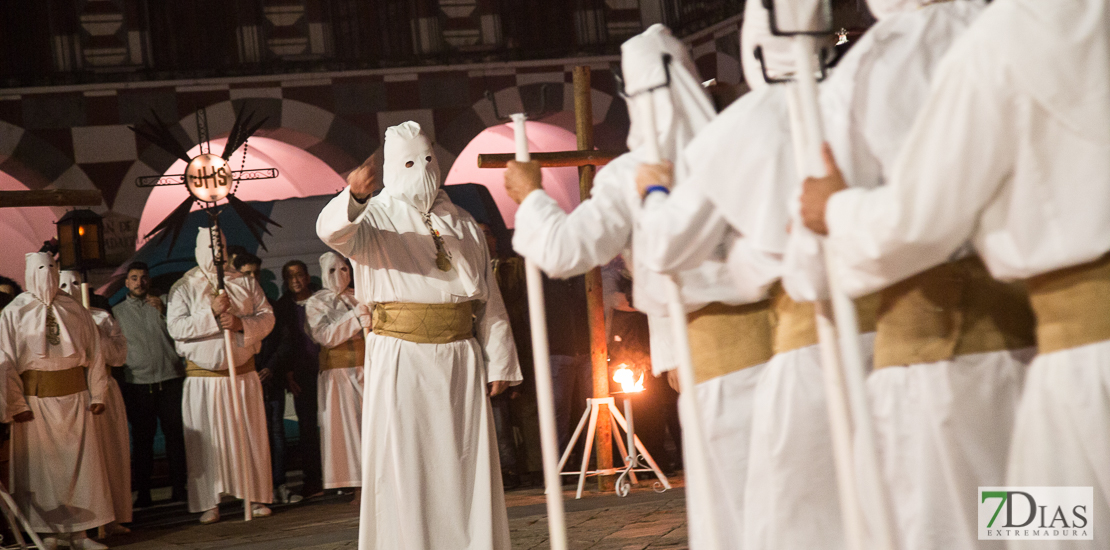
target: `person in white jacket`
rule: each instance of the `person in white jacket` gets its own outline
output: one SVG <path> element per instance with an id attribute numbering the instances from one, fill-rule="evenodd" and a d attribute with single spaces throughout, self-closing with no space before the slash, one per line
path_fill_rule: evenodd
<path id="1" fill-rule="evenodd" d="M 1029 367 L 1013 427 L 1005 485 L 1026 487 L 1091 486 L 1094 508 L 1080 521 L 1067 505 L 1068 523 L 1089 528 L 1087 540 L 1009 541 L 1010 548 L 1105 548 L 1110 542 L 1110 401 L 1110 326 L 1105 321 L 1110 284 L 1110 219 L 1103 205 L 1110 201 L 1110 62 L 1110 8 L 1104 0 L 1012 0 L 992 3 L 950 49 L 933 73 L 931 88 L 881 186 L 845 188 L 853 179 L 837 167 L 848 160 L 827 154 L 829 177 L 807 180 L 800 204 L 807 227 L 828 235 L 838 271 L 850 292 L 890 281 L 910 281 L 950 260 L 970 243 L 992 276 L 1008 281 L 1025 280 L 1036 319 L 1037 356 Z M 928 400 L 976 406 L 975 399 L 997 400 L 1005 362 L 982 355 L 963 358 L 968 370 L 949 369 L 950 383 L 925 385 Z M 966 449 L 982 448 L 982 438 L 1005 444 L 1006 434 L 990 427 L 991 419 L 970 419 L 955 408 L 960 418 L 930 419 L 952 443 L 939 458 L 971 460 L 976 467 L 999 469 L 1006 453 L 951 454 L 957 441 Z M 974 509 L 986 495 L 960 495 L 960 504 Z M 960 286 L 949 284 L 926 296 L 941 300 Z M 977 409 L 989 418 L 1009 414 L 1004 410 Z M 975 488 L 970 479 L 953 479 L 965 487 Z M 978 536 L 990 535 L 980 522 Z M 970 319 L 980 325 L 992 320 Z"/>
<path id="2" fill-rule="evenodd" d="M 27 253 L 25 277 L 27 289 L 0 312 L 0 372 L 5 373 L 4 421 L 13 423 L 11 438 L 12 451 L 10 491 L 18 507 L 36 532 L 42 533 L 48 550 L 56 549 L 60 541 L 80 550 L 100 550 L 108 547 L 86 537 L 85 530 L 105 525 L 115 520 L 108 473 L 94 419 L 104 413 L 108 379 L 98 331 L 92 317 L 79 301 L 59 290 L 59 272 L 50 253 Z"/>
<path id="3" fill-rule="evenodd" d="M 104 399 L 106 409 L 105 413 L 94 417 L 94 423 L 100 442 L 108 475 L 115 520 L 101 528 L 101 535 L 126 534 L 131 530 L 119 524 L 132 522 L 132 510 L 130 438 L 125 405 L 117 382 L 111 374 L 106 378 L 107 388 Z M 109 311 L 90 306 L 89 311 L 97 327 L 100 337 L 100 350 L 103 356 L 106 370 L 110 373 L 112 368 L 124 366 L 128 352 L 127 341 L 119 324 Z M 76 300 L 81 301 L 80 273 L 68 270 L 60 273 L 59 289 L 69 294 Z"/>
<path id="4" fill-rule="evenodd" d="M 678 155 L 716 115 L 685 46 L 660 24 L 622 44 L 622 70 L 627 90 L 636 91 L 662 84 L 669 71 L 670 85 L 651 94 L 657 122 L 657 135 L 647 135 L 639 107 L 647 94 L 629 101 L 631 124 L 628 139 L 630 152 L 616 159 L 599 171 L 589 198 L 568 215 L 541 189 L 538 165 L 511 163 L 505 177 L 510 196 L 522 203 L 516 215 L 514 248 L 553 277 L 567 277 L 606 263 L 622 252 L 633 267 L 633 306 L 648 314 L 653 370 L 677 379 L 671 351 L 665 297 L 665 276 L 649 268 L 650 244 L 644 237 L 646 209 L 636 184 L 636 169 L 648 159 L 646 144 L 649 139 L 657 140 L 662 157 L 676 160 L 679 174 L 693 169 Z M 708 548 L 712 539 L 722 548 L 737 548 L 743 545 L 744 488 L 746 479 L 752 392 L 771 353 L 769 305 L 764 295 L 746 296 L 733 281 L 722 258 L 729 241 L 717 240 L 716 257 L 676 273 L 684 308 L 688 313 L 691 348 L 708 449 L 704 450 L 712 469 L 703 474 L 719 481 L 713 493 L 691 485 L 688 503 L 691 547 Z M 670 56 L 668 71 L 663 68 L 664 56 Z M 688 450 L 693 443 L 687 438 L 684 445 Z M 745 336 L 735 338 L 736 329 Z"/>
<path id="5" fill-rule="evenodd" d="M 250 477 L 249 486 L 253 517 L 266 517 L 272 512 L 263 503 L 271 503 L 273 496 L 270 455 L 261 385 L 253 362 L 262 340 L 274 327 L 274 314 L 262 290 L 252 277 L 243 277 L 235 271 L 225 270 L 225 293 L 217 295 L 217 273 L 209 229 L 201 228 L 196 239 L 196 267 L 191 269 L 170 288 L 167 309 L 167 327 L 178 351 L 186 360 L 186 377 L 183 393 L 183 418 L 188 469 L 188 496 L 190 513 L 202 512 L 201 523 L 213 523 L 220 519 L 218 507 L 222 494 L 244 499 L 249 485 L 241 477 L 235 457 L 245 455 Z M 232 402 L 232 391 L 238 392 L 242 415 L 240 432 L 243 436 L 236 449 L 231 429 L 238 420 Z M 226 357 L 223 330 L 232 332 L 232 357 Z M 237 387 L 232 386 L 228 368 L 236 368 Z"/>
<path id="6" fill-rule="evenodd" d="M 374 471 L 364 472 L 362 492 L 362 538 L 371 548 L 507 550 L 511 545 L 489 398 L 523 380 L 507 314 L 494 278 L 484 235 L 472 216 L 452 203 L 440 186 L 439 166 L 430 140 L 415 121 L 388 128 L 385 135 L 381 194 L 370 198 L 378 180 L 373 166 L 362 166 L 349 176 L 350 185 L 328 204 L 319 215 L 316 230 L 322 241 L 352 261 L 357 301 L 374 305 L 372 331 L 366 343 L 370 367 L 364 391 L 369 393 L 364 418 L 368 453 L 362 462 Z"/>
<path id="7" fill-rule="evenodd" d="M 317 395 L 320 423 L 324 489 L 360 487 L 362 482 L 360 452 L 365 349 L 360 313 L 366 316 L 367 308 L 361 307 L 355 298 L 351 282 L 350 269 L 342 255 L 329 251 L 319 258 L 323 289 L 313 294 L 305 303 L 308 335 L 321 347 Z M 360 503 L 360 493 L 356 492 L 353 504 Z"/>

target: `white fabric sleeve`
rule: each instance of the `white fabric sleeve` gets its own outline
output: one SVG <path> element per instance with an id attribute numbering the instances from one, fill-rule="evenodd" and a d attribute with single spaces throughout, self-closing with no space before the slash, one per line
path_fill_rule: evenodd
<path id="1" fill-rule="evenodd" d="M 251 308 L 252 314 L 239 316 L 243 326 L 241 346 L 248 347 L 263 340 L 273 329 L 275 322 L 275 317 L 272 309 L 261 288 L 253 278 L 246 278 L 249 294 L 252 301 Z"/>
<path id="2" fill-rule="evenodd" d="M 483 246 L 481 255 L 487 267 L 484 278 L 487 291 L 486 300 L 478 305 L 474 312 L 476 324 L 476 338 L 481 348 L 487 368 L 487 382 L 508 381 L 512 385 L 519 385 L 523 380 L 510 322 L 488 256 L 488 250 Z"/>
<path id="3" fill-rule="evenodd" d="M 329 314 L 335 308 L 319 299 L 311 298 L 305 303 L 307 332 L 316 343 L 327 348 L 333 348 L 343 344 L 361 333 L 362 327 L 359 321 L 358 311 L 354 309 L 347 310 L 333 320 Z"/>
<path id="4" fill-rule="evenodd" d="M 320 213 L 317 220 L 316 228 L 317 234 L 324 243 L 346 257 L 350 258 L 365 240 L 365 210 L 370 201 L 365 205 L 360 205 L 351 198 L 349 187 L 341 192 L 329 202 Z M 351 205 L 356 205 L 360 208 L 356 213 Z M 355 218 L 350 217 L 352 213 L 356 214 Z"/>
<path id="5" fill-rule="evenodd" d="M 653 375 L 658 377 L 667 372 L 677 368 L 677 360 L 675 356 L 671 323 L 668 317 L 648 315 L 649 337 L 650 354 L 651 358 Z"/>
<path id="6" fill-rule="evenodd" d="M 17 344 L 18 330 L 13 315 L 0 315 L 0 369 L 6 382 L 4 390 L 3 416 L 2 421 L 9 424 L 15 415 L 30 410 L 23 395 L 23 384 L 17 368 Z"/>
<path id="7" fill-rule="evenodd" d="M 103 355 L 105 364 L 110 367 L 120 366 L 126 363 L 128 343 L 119 324 L 114 317 L 104 311 L 97 323 L 97 327 L 100 334 L 100 348 Z"/>
<path id="8" fill-rule="evenodd" d="M 104 404 L 108 385 L 108 373 L 105 361 L 105 357 L 102 351 L 100 334 L 96 324 L 91 315 L 87 315 L 87 332 L 93 344 L 87 349 L 87 382 L 92 404 Z"/>
<path id="9" fill-rule="evenodd" d="M 695 268 L 716 254 L 721 256 L 721 247 L 728 229 L 727 223 L 710 201 L 695 187 L 679 185 L 667 197 L 660 193 L 648 194 L 636 225 L 636 240 L 644 244 L 641 261 L 650 269 L 661 273 L 672 273 Z"/>
<path id="10" fill-rule="evenodd" d="M 834 194 L 827 204 L 826 221 L 830 231 L 827 244 L 835 255 L 837 272 L 848 294 L 862 296 L 948 260 L 973 234 L 984 206 L 996 198 L 1012 165 L 1016 148 L 1007 136 L 1015 136 L 1020 131 L 1006 113 L 1014 108 L 1006 91 L 988 89 L 971 67 L 948 63 L 939 70 L 931 96 L 917 120 L 885 186 L 870 190 L 850 189 Z"/>
<path id="11" fill-rule="evenodd" d="M 202 339 L 219 334 L 221 330 L 208 302 L 202 299 L 197 301 L 191 309 L 190 298 L 191 289 L 189 283 L 183 280 L 181 284 L 175 285 L 171 290 L 167 304 L 166 315 L 167 328 L 170 335 L 174 340 L 184 341 Z"/>
<path id="12" fill-rule="evenodd" d="M 632 233 L 633 217 L 615 185 L 604 185 L 601 171 L 589 200 L 583 202 L 568 215 L 561 208 L 555 200 L 542 191 L 531 192 L 522 203 L 516 213 L 514 235 L 512 241 L 514 250 L 534 262 L 552 278 L 565 278 L 581 274 L 596 266 L 606 264 L 627 246 Z"/>

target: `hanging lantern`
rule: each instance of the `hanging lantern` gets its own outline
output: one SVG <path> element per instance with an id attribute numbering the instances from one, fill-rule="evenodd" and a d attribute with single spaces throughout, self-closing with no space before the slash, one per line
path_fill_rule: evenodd
<path id="1" fill-rule="evenodd" d="M 61 270 L 75 270 L 82 271 L 104 266 L 105 251 L 103 225 L 102 217 L 91 210 L 73 210 L 64 215 L 57 223 L 58 233 L 59 261 Z"/>

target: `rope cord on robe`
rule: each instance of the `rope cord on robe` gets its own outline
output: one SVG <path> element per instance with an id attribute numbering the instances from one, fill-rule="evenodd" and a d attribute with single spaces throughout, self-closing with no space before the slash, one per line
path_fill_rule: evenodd
<path id="1" fill-rule="evenodd" d="M 934 267 L 882 290 L 875 345 L 874 368 L 938 362 L 964 355 L 1027 348 L 1037 345 L 1035 334 L 1035 321 L 1027 293 L 1020 286 L 995 280 L 989 273 L 977 255 Z"/>
<path id="2" fill-rule="evenodd" d="M 473 301 L 468 302 L 431 304 L 394 302 L 374 303 L 372 333 L 383 336 L 388 336 L 416 343 L 428 343 L 445 344 L 467 339 L 473 337 Z"/>
<path id="3" fill-rule="evenodd" d="M 1110 339 L 1110 317 L 1106 313 L 1110 308 L 1110 254 L 1095 261 L 1035 276 L 1027 281 L 1032 307 L 1037 314 L 1036 339 L 1041 354 L 1073 348 Z"/>
<path id="4" fill-rule="evenodd" d="M 204 377 L 229 378 L 230 374 L 227 369 L 217 370 L 210 370 L 202 367 L 191 361 L 187 361 L 185 373 L 187 377 Z M 253 355 L 244 363 L 235 367 L 235 375 L 244 375 L 255 371 L 256 368 Z"/>
<path id="5" fill-rule="evenodd" d="M 336 369 L 363 367 L 365 355 L 365 342 L 361 335 L 332 348 L 322 348 L 319 354 L 319 370 L 322 371 Z"/>
<path id="6" fill-rule="evenodd" d="M 690 353 L 692 358 L 697 384 L 743 369 L 766 363 L 772 357 L 772 327 L 769 300 L 754 303 L 739 305 L 728 305 L 715 302 L 687 315 L 687 325 Z"/>
<path id="7" fill-rule="evenodd" d="M 28 370 L 19 374 L 23 384 L 23 395 L 28 396 L 33 396 L 41 398 L 60 397 L 75 394 L 87 390 L 86 371 L 85 367 L 81 366 L 63 370 L 53 371 Z"/>

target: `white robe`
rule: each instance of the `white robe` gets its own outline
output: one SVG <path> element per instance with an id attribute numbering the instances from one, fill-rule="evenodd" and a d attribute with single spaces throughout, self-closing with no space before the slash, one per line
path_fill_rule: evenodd
<path id="1" fill-rule="evenodd" d="M 372 334 L 366 343 L 370 367 L 365 384 L 373 424 L 365 427 L 374 470 L 368 486 L 363 486 L 363 505 L 373 509 L 364 525 L 375 548 L 508 550 L 509 532 L 490 404 L 486 394 L 486 382 L 501 380 L 517 385 L 522 379 L 508 320 L 490 265 L 484 236 L 470 214 L 450 203 L 445 193 L 439 190 L 430 209 L 430 222 L 441 235 L 454 267 L 445 273 L 436 267 L 436 247 L 418 209 L 386 192 L 370 200 L 365 207 L 355 205 L 347 188 L 326 206 L 317 220 L 317 233 L 326 244 L 352 260 L 356 294 L 359 302 L 455 303 L 475 301 L 475 338 L 444 344 L 425 344 Z M 348 208 L 359 212 L 353 223 L 348 216 Z"/>
<path id="2" fill-rule="evenodd" d="M 270 503 L 273 497 L 269 443 L 261 385 L 256 371 L 237 377 L 238 389 L 233 389 L 230 377 L 185 377 L 182 407 L 188 475 L 189 510 L 195 514 L 216 507 L 224 493 L 241 499 L 247 494 L 234 457 L 246 448 L 252 503 Z M 197 267 L 185 274 L 171 289 L 167 306 L 167 326 L 179 353 L 202 368 L 216 371 L 228 369 L 222 333 L 210 307 L 211 286 Z M 260 349 L 261 340 L 272 330 L 274 322 L 273 312 L 262 291 L 253 278 L 229 275 L 224 282 L 234 309 L 240 317 L 244 331 L 232 335 L 234 364 L 241 365 L 252 358 Z M 231 428 L 235 417 L 231 391 L 238 391 L 244 418 L 241 432 L 245 440 L 236 448 Z"/>
<path id="3" fill-rule="evenodd" d="M 365 367 L 321 370 L 318 375 L 318 401 L 324 488 L 329 489 L 362 486 L 360 451 L 363 389 Z M 352 293 L 337 294 L 330 290 L 320 290 L 305 302 L 308 333 L 316 343 L 326 348 L 333 348 L 353 339 L 362 340 L 362 329 L 357 315 L 356 304 Z"/>
<path id="4" fill-rule="evenodd" d="M 10 491 L 20 509 L 37 532 L 69 533 L 105 525 L 115 519 L 108 476 L 93 416 L 88 410 L 90 404 L 107 402 L 108 376 L 99 350 L 100 340 L 94 321 L 81 304 L 66 294 L 59 292 L 54 298 L 54 311 L 66 318 L 59 320 L 69 332 L 70 341 L 77 353 L 63 357 L 41 356 L 37 344 L 24 337 L 24 333 L 43 330 L 27 326 L 25 312 L 39 305 L 29 292 L 20 295 L 0 313 L 0 371 L 6 375 L 6 421 L 24 411 L 33 412 L 34 420 L 12 424 L 12 459 L 10 465 Z M 19 375 L 26 370 L 60 371 L 85 366 L 89 390 L 61 397 L 42 398 L 23 395 L 23 385 Z M 58 346 L 47 346 L 48 355 Z"/>
<path id="5" fill-rule="evenodd" d="M 857 295 L 945 261 L 969 239 L 993 275 L 1004 280 L 1020 279 L 1097 259 L 1110 249 L 1110 211 L 1095 205 L 1110 204 L 1110 143 L 1105 130 L 1110 124 L 1106 116 L 1072 116 L 1087 107 L 1105 108 L 1103 91 L 1110 85 L 1105 64 L 1082 65 L 1106 53 L 1105 2 L 1045 3 L 1032 7 L 1025 1 L 994 2 L 950 50 L 936 71 L 929 95 L 884 186 L 873 190 L 851 189 L 834 195 L 827 206 L 828 242 L 841 262 L 846 286 Z M 1110 420 L 1110 343 L 1101 342 L 1038 356 L 1028 370 L 1014 425 L 1006 486 L 1092 486 L 1094 490 L 1094 541 L 1009 543 L 1011 548 L 1106 548 L 1110 537 Z M 1053 103 L 1069 96 L 1041 97 L 1040 87 L 1067 87 L 1079 99 Z M 1069 15 L 1088 7 L 1100 12 L 1098 23 L 1081 24 Z M 1092 30 L 1102 35 L 1102 47 L 1088 48 L 1081 35 Z M 1035 18 L 1041 12 L 1053 12 L 1063 23 L 1055 27 Z M 1066 47 L 1076 43 L 1086 56 L 1073 57 Z M 1013 48 L 1013 42 L 1026 42 L 1027 46 Z M 1084 86 L 1068 86 L 1089 78 Z"/>
<path id="6" fill-rule="evenodd" d="M 108 387 L 105 393 L 105 412 L 94 417 L 94 424 L 99 436 L 109 478 L 109 482 L 116 523 L 129 523 L 132 519 L 131 463 L 130 450 L 130 438 L 125 406 L 118 384 L 112 376 L 108 376 L 106 382 Z M 107 369 L 121 366 L 126 363 L 127 351 L 127 341 L 118 322 L 106 311 L 92 307 L 90 312 L 97 325 L 100 336 L 100 348 Z"/>

